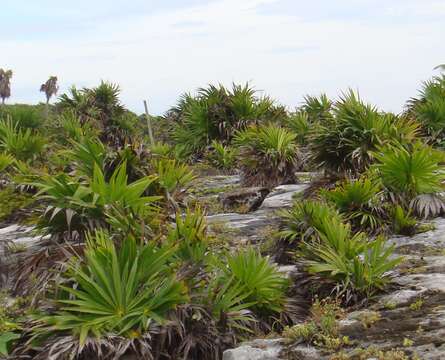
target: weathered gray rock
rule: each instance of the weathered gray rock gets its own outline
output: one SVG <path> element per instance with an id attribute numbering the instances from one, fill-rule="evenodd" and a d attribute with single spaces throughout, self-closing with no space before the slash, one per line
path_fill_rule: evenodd
<path id="1" fill-rule="evenodd" d="M 237 244 L 248 242 L 254 243 L 259 241 L 266 240 L 275 229 L 276 231 L 280 221 L 276 210 L 287 208 L 292 205 L 292 197 L 296 194 L 304 190 L 306 185 L 302 184 L 292 185 L 282 185 L 272 190 L 258 210 L 246 214 L 232 213 L 225 213 L 206 216 L 209 224 L 224 224 L 227 230 L 232 230 L 236 232 L 235 236 L 230 235 Z"/>
<path id="2" fill-rule="evenodd" d="M 297 193 L 303 192 L 308 186 L 308 184 L 292 184 L 290 185 L 282 185 L 277 187 L 266 197 L 261 206 L 260 209 L 278 209 L 292 206 L 293 198 Z"/>
<path id="3" fill-rule="evenodd" d="M 238 210 L 242 209 L 245 213 L 253 211 L 259 208 L 263 202 L 269 192 L 269 189 L 265 187 L 251 187 L 247 188 L 243 188 L 221 194 L 218 197 L 224 209 L 227 210 L 235 209 Z"/>
<path id="4" fill-rule="evenodd" d="M 281 339 L 268 340 L 258 339 L 251 342 L 243 344 L 235 349 L 226 350 L 223 355 L 223 360 L 277 360 L 281 359 L 279 355 L 282 349 Z"/>

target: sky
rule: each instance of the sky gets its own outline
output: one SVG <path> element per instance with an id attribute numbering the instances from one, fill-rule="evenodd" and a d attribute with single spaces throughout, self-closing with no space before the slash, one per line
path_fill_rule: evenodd
<path id="1" fill-rule="evenodd" d="M 118 83 L 122 90 L 121 99 L 126 106 L 140 114 L 143 110 L 143 99 L 148 99 L 151 114 L 162 114 L 177 102 L 180 95 L 211 83 L 231 84 L 248 82 L 262 94 L 267 94 L 292 110 L 302 102 L 304 96 L 326 93 L 333 99 L 349 88 L 357 89 L 363 99 L 387 111 L 400 112 L 406 100 L 416 95 L 421 83 L 435 74 L 434 67 L 445 62 L 445 0 L 157 0 L 56 0 L 1 0 L 0 23 L 0 67 L 13 70 L 11 103 L 36 103 L 44 100 L 44 94 L 38 91 L 41 84 L 51 75 L 58 75 L 61 94 L 71 86 L 95 86 L 102 80 Z"/>

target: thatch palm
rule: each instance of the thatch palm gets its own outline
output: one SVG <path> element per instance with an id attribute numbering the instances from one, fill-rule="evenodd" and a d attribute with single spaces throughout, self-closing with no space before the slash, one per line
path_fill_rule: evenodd
<path id="1" fill-rule="evenodd" d="M 5 70 L 0 68 L 0 97 L 2 100 L 2 106 L 5 102 L 5 99 L 10 97 L 11 93 L 10 82 L 11 79 L 13 74 L 12 70 Z"/>
<path id="2" fill-rule="evenodd" d="M 46 96 L 46 107 L 45 114 L 46 112 L 46 117 L 48 117 L 49 103 L 51 97 L 57 94 L 59 88 L 57 83 L 58 79 L 56 76 L 51 76 L 45 83 L 41 85 L 40 90 L 40 92 L 44 92 Z"/>

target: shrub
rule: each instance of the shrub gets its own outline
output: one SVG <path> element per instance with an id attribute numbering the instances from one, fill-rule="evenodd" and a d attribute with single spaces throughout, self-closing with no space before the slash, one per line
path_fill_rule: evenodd
<path id="1" fill-rule="evenodd" d="M 226 146 L 220 142 L 214 140 L 211 144 L 212 149 L 208 156 L 210 163 L 217 168 L 224 170 L 232 170 L 235 166 L 238 154 L 238 150 L 233 147 Z"/>
<path id="2" fill-rule="evenodd" d="M 298 341 L 302 339 L 308 343 L 326 348 L 329 350 L 337 350 L 344 345 L 348 345 L 350 340 L 346 337 L 338 338 L 339 327 L 338 320 L 344 317 L 344 311 L 340 306 L 339 301 L 334 301 L 328 298 L 321 301 L 318 298 L 312 305 L 310 311 L 310 318 L 303 323 L 290 327 L 285 328 L 283 332 L 284 337 L 292 341 Z"/>
<path id="3" fill-rule="evenodd" d="M 369 241 L 363 233 L 351 234 L 350 226 L 331 219 L 325 219 L 325 227 L 324 232 L 318 232 L 318 240 L 305 243 L 302 250 L 303 258 L 307 261 L 308 271 L 335 282 L 339 295 L 344 297 L 345 303 L 363 296 L 368 299 L 377 291 L 382 289 L 390 281 L 389 272 L 401 262 L 401 258 L 392 257 L 394 246 L 386 247 L 384 238 L 380 236 L 375 240 Z"/>
<path id="4" fill-rule="evenodd" d="M 419 121 L 424 131 L 430 138 L 429 140 L 434 144 L 443 147 L 444 145 L 445 110 L 445 75 L 435 77 L 431 80 L 424 82 L 418 98 L 411 99 L 408 104 L 408 114 Z"/>
<path id="5" fill-rule="evenodd" d="M 107 150 L 103 143 L 96 138 L 81 138 L 81 142 L 72 142 L 72 148 L 65 153 L 70 163 L 74 168 L 80 177 L 88 178 L 92 178 L 96 167 L 104 171 L 106 163 Z"/>
<path id="6" fill-rule="evenodd" d="M 40 155 L 43 151 L 45 144 L 45 140 L 42 136 L 33 133 L 31 129 L 21 129 L 16 123 L 15 126 L 10 119 L 0 122 L 0 147 L 7 153 L 13 155 L 16 159 L 26 161 L 31 161 Z"/>
<path id="7" fill-rule="evenodd" d="M 9 166 L 13 164 L 15 160 L 14 157 L 8 154 L 4 153 L 0 153 L 0 172 L 2 172 L 8 168 Z"/>
<path id="8" fill-rule="evenodd" d="M 164 195 L 168 203 L 174 205 L 177 209 L 177 200 L 180 200 L 185 191 L 195 177 L 193 172 L 190 167 L 174 159 L 154 159 L 152 162 L 154 172 L 157 176 L 156 182 L 154 184 L 155 189 L 154 192 L 156 195 L 160 194 Z"/>
<path id="9" fill-rule="evenodd" d="M 78 118 L 81 124 L 87 123 L 98 131 L 100 140 L 112 147 L 116 149 L 124 145 L 134 134 L 139 125 L 139 121 L 136 115 L 128 111 L 121 103 L 119 98 L 120 94 L 120 89 L 118 85 L 102 81 L 97 87 L 78 89 L 74 87 L 70 89 L 68 94 L 64 94 L 59 97 L 59 102 L 55 105 L 61 112 L 71 112 L 74 116 Z"/>
<path id="10" fill-rule="evenodd" d="M 318 231 L 323 232 L 325 219 L 334 219 L 339 222 L 341 221 L 341 217 L 337 211 L 331 206 L 323 202 L 310 200 L 308 201 L 296 201 L 291 209 L 287 210 L 283 210 L 279 212 L 283 222 L 283 229 L 280 233 L 280 236 L 292 242 L 298 240 L 307 240 Z"/>
<path id="11" fill-rule="evenodd" d="M 68 239 L 83 237 L 87 231 L 100 227 L 107 226 L 108 216 L 116 215 L 115 210 L 119 211 L 129 218 L 135 217 L 140 222 L 133 225 L 139 229 L 145 218 L 154 212 L 156 200 L 160 197 L 148 197 L 142 195 L 154 180 L 154 176 L 142 178 L 132 183 L 127 183 L 126 166 L 125 162 L 116 169 L 108 182 L 102 171 L 96 163 L 92 178 L 84 181 L 62 174 L 55 176 L 45 176 L 39 181 L 32 184 L 39 189 L 36 198 L 46 200 L 49 204 L 39 220 L 38 226 L 44 233 Z M 131 227 L 125 231 L 132 231 Z"/>
<path id="12" fill-rule="evenodd" d="M 184 216 L 179 213 L 176 214 L 176 220 L 175 225 L 171 225 L 167 237 L 167 243 L 177 247 L 175 255 L 184 262 L 197 263 L 203 262 L 207 253 L 209 245 L 209 240 L 207 236 L 207 227 L 204 216 L 200 208 L 196 208 L 193 212 L 188 208 Z"/>
<path id="13" fill-rule="evenodd" d="M 296 135 L 296 139 L 297 143 L 302 145 L 306 145 L 308 141 L 308 136 L 310 132 L 311 124 L 309 119 L 309 115 L 305 112 L 299 111 L 292 115 L 286 120 L 286 124 Z"/>
<path id="14" fill-rule="evenodd" d="M 443 210 L 444 206 L 443 200 L 438 196 L 433 195 L 439 193 L 444 189 L 442 183 L 445 179 L 444 167 L 440 164 L 443 160 L 443 154 L 419 142 L 415 142 L 412 146 L 406 147 L 400 146 L 386 146 L 381 148 L 374 154 L 378 162 L 374 166 L 381 178 L 382 183 L 405 208 L 410 207 L 419 215 L 428 214 L 434 215 L 439 213 Z"/>
<path id="15" fill-rule="evenodd" d="M 169 274 L 165 265 L 174 251 L 170 248 L 158 248 L 154 245 L 137 245 L 135 240 L 130 237 L 124 239 L 119 250 L 108 235 L 103 232 L 97 232 L 87 239 L 84 263 L 70 263 L 67 276 L 73 280 L 72 286 L 60 286 L 60 290 L 66 291 L 71 296 L 67 299 L 62 298 L 57 301 L 62 308 L 53 314 L 41 318 L 41 324 L 34 329 L 37 337 L 42 336 L 46 343 L 43 352 L 57 349 L 66 354 L 79 355 L 95 348 L 95 353 L 100 353 L 109 336 L 118 336 L 147 342 L 139 356 L 151 356 L 150 338 L 144 337 L 145 333 L 153 331 L 155 327 L 165 323 L 168 312 L 186 300 L 183 286 Z M 121 356 L 128 350 L 125 347 L 115 351 L 115 357 Z M 66 343 L 60 334 L 67 334 L 72 336 L 71 342 Z"/>
<path id="16" fill-rule="evenodd" d="M 217 86 L 211 85 L 207 88 L 200 88 L 196 97 L 186 94 L 182 96 L 176 108 L 170 110 L 168 116 L 178 122 L 173 136 L 181 152 L 189 156 L 193 155 L 200 156 L 206 148 L 214 139 L 228 144 L 234 136 L 236 131 L 244 129 L 249 125 L 254 124 L 263 119 L 273 120 L 286 115 L 283 108 L 275 106 L 273 101 L 267 97 L 257 97 L 255 90 L 247 85 L 241 86 L 233 84 L 231 91 L 221 85 Z"/>
<path id="17" fill-rule="evenodd" d="M 286 291 L 289 284 L 288 281 L 283 274 L 279 272 L 275 266 L 271 264 L 269 259 L 264 257 L 251 247 L 247 250 L 227 257 L 227 268 L 224 268 L 227 283 L 233 281 L 244 288 L 244 292 L 249 295 L 242 302 L 249 303 L 250 307 L 258 311 L 268 313 L 272 312 L 277 313 L 283 311 L 286 300 Z"/>
<path id="18" fill-rule="evenodd" d="M 16 105 L 10 105 L 0 108 L 0 119 L 10 118 L 14 125 L 16 125 L 21 128 L 28 129 L 37 129 L 42 127 L 44 122 L 44 111 L 43 107 L 37 105 L 14 104 Z"/>
<path id="19" fill-rule="evenodd" d="M 326 94 L 322 94 L 319 96 L 305 96 L 303 105 L 301 106 L 301 110 L 307 113 L 309 122 L 314 123 L 320 122 L 323 123 L 333 117 L 331 112 L 333 107 L 333 102 L 328 98 Z"/>
<path id="20" fill-rule="evenodd" d="M 240 149 L 239 159 L 244 183 L 248 185 L 260 185 L 269 187 L 273 187 L 280 184 L 294 182 L 295 178 L 294 172 L 298 157 L 296 141 L 296 135 L 285 129 L 272 124 L 261 126 L 252 126 L 238 133 L 233 141 Z"/>
<path id="21" fill-rule="evenodd" d="M 311 139 L 312 161 L 333 173 L 354 172 L 363 172 L 373 161 L 373 152 L 379 145 L 399 139 L 403 142 L 409 142 L 417 136 L 417 123 L 403 119 L 399 119 L 393 115 L 380 113 L 375 107 L 363 102 L 351 89 L 336 102 L 332 112 L 333 116 L 312 129 Z"/>
<path id="22" fill-rule="evenodd" d="M 363 227 L 375 230 L 382 225 L 382 220 L 383 210 L 381 206 L 382 199 L 379 195 L 381 191 L 381 184 L 366 177 L 362 177 L 356 180 L 346 180 L 341 183 L 334 189 L 330 191 L 322 191 L 323 196 L 334 204 L 341 214 L 345 214 L 345 219 L 350 221 L 355 227 L 359 228 Z"/>
<path id="23" fill-rule="evenodd" d="M 417 220 L 411 216 L 411 212 L 405 212 L 403 208 L 399 205 L 395 205 L 392 210 L 393 229 L 396 234 L 406 235 L 410 236 L 414 235 L 416 230 L 417 224 Z"/>
<path id="24" fill-rule="evenodd" d="M 74 111 L 66 111 L 57 117 L 57 136 L 59 141 L 63 144 L 67 144 L 71 142 L 71 141 L 80 142 L 82 141 L 84 137 L 89 136 L 94 137 L 98 135 L 98 132 L 94 129 L 90 123 L 82 123 L 79 119 Z"/>

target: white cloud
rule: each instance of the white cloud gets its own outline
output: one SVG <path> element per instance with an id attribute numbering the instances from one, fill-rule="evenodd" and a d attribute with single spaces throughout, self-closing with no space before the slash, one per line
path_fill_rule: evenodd
<path id="1" fill-rule="evenodd" d="M 142 98 L 148 98 L 154 111 L 158 113 L 173 105 L 181 92 L 193 90 L 210 82 L 225 83 L 251 81 L 257 88 L 266 90 L 269 94 L 293 108 L 304 94 L 325 91 L 334 96 L 349 86 L 360 89 L 363 97 L 390 110 L 398 111 L 407 98 L 414 95 L 420 81 L 430 76 L 432 67 L 445 61 L 443 42 L 445 30 L 442 24 L 411 21 L 399 23 L 345 20 L 306 21 L 297 8 L 290 14 L 268 14 L 260 10 L 264 4 L 276 2 L 279 6 L 279 0 L 220 0 L 208 4 L 153 14 L 141 14 L 121 21 L 112 20 L 98 22 L 89 33 L 65 38 L 49 37 L 38 40 L 4 42 L 0 44 L 5 65 L 15 69 L 13 101 L 35 101 L 42 98 L 37 91 L 40 83 L 50 74 L 58 75 L 64 88 L 72 84 L 93 86 L 101 79 L 116 81 L 123 87 L 123 99 L 133 110 L 142 111 Z"/>

